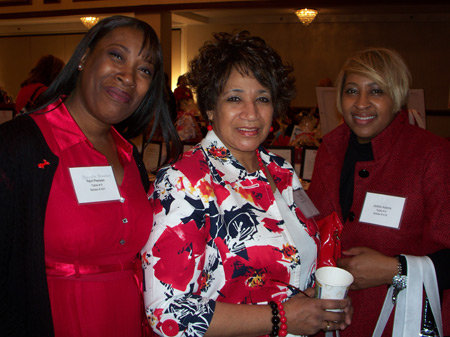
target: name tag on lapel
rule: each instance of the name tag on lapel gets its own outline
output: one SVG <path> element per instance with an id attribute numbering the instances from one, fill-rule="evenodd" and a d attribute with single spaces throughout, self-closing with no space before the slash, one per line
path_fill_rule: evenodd
<path id="1" fill-rule="evenodd" d="M 407 198 L 389 195 L 367 192 L 359 221 L 361 222 L 383 226 L 391 228 L 398 229 L 400 225 L 400 222 L 406 199 Z"/>

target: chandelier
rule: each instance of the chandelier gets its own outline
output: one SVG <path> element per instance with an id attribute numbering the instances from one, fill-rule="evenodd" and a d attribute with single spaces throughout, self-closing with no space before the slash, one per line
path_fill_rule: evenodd
<path id="1" fill-rule="evenodd" d="M 313 9 L 304 8 L 304 9 L 297 10 L 295 13 L 299 19 L 305 26 L 310 24 L 315 18 L 318 12 L 317 10 Z"/>
<path id="2" fill-rule="evenodd" d="M 80 19 L 85 26 L 89 29 L 93 27 L 99 20 L 99 18 L 97 17 L 92 17 L 89 16 L 85 17 L 81 17 Z"/>

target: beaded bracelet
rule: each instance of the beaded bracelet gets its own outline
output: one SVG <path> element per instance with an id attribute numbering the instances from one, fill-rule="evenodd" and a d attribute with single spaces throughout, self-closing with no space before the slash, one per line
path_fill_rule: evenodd
<path id="1" fill-rule="evenodd" d="M 287 319 L 285 315 L 284 306 L 279 302 L 277 303 L 273 301 L 270 301 L 269 304 L 271 306 L 273 318 L 272 316 L 272 324 L 273 324 L 271 333 L 268 335 L 271 337 L 277 337 L 275 336 L 285 337 L 287 334 Z M 280 327 L 278 324 L 281 323 Z"/>

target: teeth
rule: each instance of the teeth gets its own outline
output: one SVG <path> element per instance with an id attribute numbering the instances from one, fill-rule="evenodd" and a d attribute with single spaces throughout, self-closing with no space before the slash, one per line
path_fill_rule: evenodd
<path id="1" fill-rule="evenodd" d="M 256 128 L 238 128 L 238 130 L 247 131 L 255 131 L 258 129 Z"/>
<path id="2" fill-rule="evenodd" d="M 377 116 L 369 116 L 365 117 L 359 116 L 354 116 L 355 119 L 364 120 L 368 120 L 373 119 Z"/>

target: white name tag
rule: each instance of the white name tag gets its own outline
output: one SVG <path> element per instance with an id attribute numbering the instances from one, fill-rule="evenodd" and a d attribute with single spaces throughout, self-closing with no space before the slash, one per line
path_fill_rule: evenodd
<path id="1" fill-rule="evenodd" d="M 79 204 L 88 203 L 110 201 L 120 200 L 120 195 L 111 166 L 95 166 L 93 167 L 81 167 L 69 168 L 73 184 Z"/>
<path id="2" fill-rule="evenodd" d="M 293 195 L 294 201 L 297 206 L 302 212 L 304 216 L 308 219 L 312 218 L 320 213 L 314 205 L 311 200 L 303 189 L 298 189 L 293 192 Z"/>
<path id="3" fill-rule="evenodd" d="M 372 224 L 398 229 L 400 225 L 400 222 L 406 198 L 402 197 L 367 192 L 359 221 Z"/>

